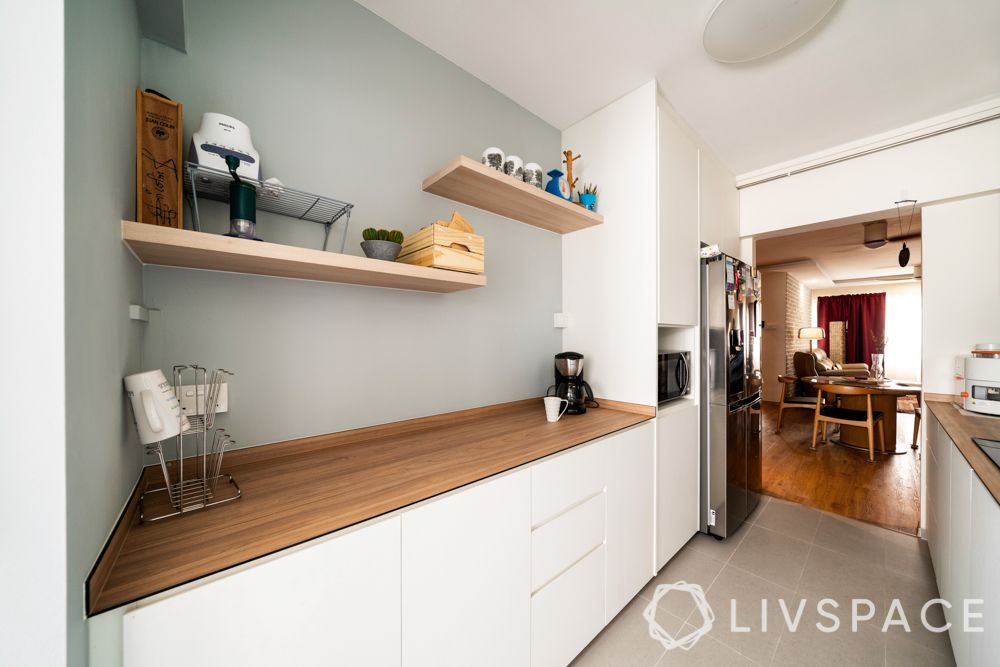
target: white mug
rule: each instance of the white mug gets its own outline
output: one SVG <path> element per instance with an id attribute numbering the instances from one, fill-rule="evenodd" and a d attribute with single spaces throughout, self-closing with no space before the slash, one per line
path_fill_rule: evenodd
<path id="1" fill-rule="evenodd" d="M 162 371 L 157 369 L 128 376 L 124 378 L 125 389 L 130 401 L 133 417 L 141 444 L 150 444 L 168 439 L 175 436 L 182 430 L 187 431 L 190 427 L 186 417 L 182 416 L 180 405 L 172 387 L 166 379 Z"/>
<path id="2" fill-rule="evenodd" d="M 568 408 L 569 402 L 567 399 L 556 396 L 547 396 L 543 398 L 545 407 L 547 421 L 552 422 L 556 422 L 561 418 Z M 560 403 L 565 403 L 565 404 L 560 412 Z"/>

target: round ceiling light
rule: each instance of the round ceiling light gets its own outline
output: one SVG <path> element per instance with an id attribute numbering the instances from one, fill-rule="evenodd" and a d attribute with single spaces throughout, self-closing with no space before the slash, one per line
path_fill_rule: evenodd
<path id="1" fill-rule="evenodd" d="M 703 44 L 706 51 L 713 59 L 726 63 L 738 63 L 751 61 L 775 53 L 803 37 L 822 21 L 839 0 L 720 0 L 707 21 L 703 34 Z"/>

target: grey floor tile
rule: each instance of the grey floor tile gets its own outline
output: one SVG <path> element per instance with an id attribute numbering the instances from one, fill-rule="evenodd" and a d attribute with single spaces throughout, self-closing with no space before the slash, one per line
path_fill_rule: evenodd
<path id="1" fill-rule="evenodd" d="M 908 637 L 896 634 L 887 636 L 886 657 L 886 667 L 951 667 L 955 665 L 954 659 L 951 655 L 950 651 L 946 654 L 936 652 L 918 643 L 911 641 Z"/>
<path id="2" fill-rule="evenodd" d="M 719 540 L 712 536 L 701 533 L 696 534 L 684 548 L 689 548 L 721 561 L 726 562 L 748 533 L 749 525 L 742 525 L 734 534 L 723 540 Z"/>
<path id="3" fill-rule="evenodd" d="M 811 547 L 808 543 L 754 524 L 729 561 L 729 564 L 735 566 L 776 584 L 794 591 L 802 573 Z"/>
<path id="4" fill-rule="evenodd" d="M 818 510 L 779 499 L 773 499 L 761 513 L 755 524 L 784 534 L 812 544 L 822 515 Z"/>
<path id="5" fill-rule="evenodd" d="M 672 584 L 682 581 L 699 585 L 706 591 L 724 566 L 723 562 L 688 547 L 685 547 L 664 566 L 655 578 L 642 589 L 639 595 L 648 600 L 652 598 L 657 586 L 664 584 Z M 659 606 L 668 612 L 682 619 L 686 619 L 691 611 L 695 608 L 695 603 L 689 594 L 675 591 L 671 591 L 660 599 Z"/>
<path id="6" fill-rule="evenodd" d="M 905 637 L 909 642 L 923 646 L 935 652 L 951 656 L 951 647 L 948 632 L 936 632 L 926 627 L 921 616 L 923 608 L 927 602 L 938 597 L 938 590 L 933 580 L 912 578 L 896 572 L 888 572 L 885 581 L 885 589 L 887 605 L 891 604 L 894 599 L 899 599 L 901 610 L 909 625 L 909 633 L 905 628 L 895 625 L 887 628 L 887 635 Z M 943 608 L 936 604 L 927 608 L 926 617 L 928 624 L 934 627 L 943 627 L 945 623 Z M 901 614 L 894 614 L 894 618 L 899 618 Z M 890 610 L 887 608 L 882 620 Z"/>
<path id="7" fill-rule="evenodd" d="M 775 499 L 773 497 L 765 495 L 761 495 L 759 503 L 752 513 L 747 517 L 746 522 L 750 524 L 756 523 L 766 507 Z"/>
<path id="8" fill-rule="evenodd" d="M 686 651 L 679 648 L 665 652 L 655 667 L 752 667 L 757 664 L 734 650 L 709 636 L 705 636 L 700 638 L 692 648 Z M 681 632 L 683 634 L 694 631 L 695 625 L 686 624 Z"/>
<path id="9" fill-rule="evenodd" d="M 642 614 L 649 601 L 637 597 L 624 608 L 619 614 L 580 654 L 571 664 L 580 667 L 653 667 L 664 652 L 662 645 L 650 636 L 648 623 Z M 679 632 L 685 622 L 661 610 L 656 615 L 657 622 L 668 632 L 673 633 Z"/>
<path id="10" fill-rule="evenodd" d="M 830 633 L 822 632 L 813 625 L 808 624 L 799 627 L 795 632 L 784 631 L 774 655 L 773 665 L 783 667 L 882 667 L 885 663 L 886 637 L 880 633 L 860 631 L 855 633 L 843 625 L 837 631 Z"/>
<path id="11" fill-rule="evenodd" d="M 814 541 L 816 545 L 871 563 L 880 567 L 884 566 L 885 546 L 884 530 L 842 517 L 824 514 L 820 521 Z"/>
<path id="12" fill-rule="evenodd" d="M 884 587 L 885 571 L 880 559 L 877 563 L 868 563 L 861 559 L 833 551 L 814 545 L 811 550 L 798 585 L 797 591 L 814 603 L 823 598 L 831 598 L 843 604 L 850 604 L 850 600 L 855 598 L 872 600 L 879 608 L 884 604 L 885 591 Z"/>
<path id="13" fill-rule="evenodd" d="M 796 596 L 794 592 L 727 564 L 708 592 L 708 600 L 715 616 L 714 626 L 708 636 L 722 643 L 755 662 L 768 665 L 782 632 L 783 622 L 777 601 L 781 598 L 790 599 Z M 768 600 L 765 614 L 762 609 L 762 600 Z M 745 633 L 738 628 L 750 628 Z M 732 613 L 735 606 L 735 619 Z"/>
<path id="14" fill-rule="evenodd" d="M 885 531 L 885 551 L 884 564 L 887 571 L 892 572 L 898 572 L 917 579 L 934 580 L 934 570 L 926 540 L 893 531 Z"/>

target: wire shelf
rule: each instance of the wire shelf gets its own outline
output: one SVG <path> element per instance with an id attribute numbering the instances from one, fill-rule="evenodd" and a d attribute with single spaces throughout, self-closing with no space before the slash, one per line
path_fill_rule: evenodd
<path id="1" fill-rule="evenodd" d="M 273 184 L 241 176 L 241 180 L 253 185 L 257 191 L 256 204 L 258 210 L 325 225 L 326 229 L 323 250 L 327 250 L 331 228 L 339 220 L 344 219 L 340 253 L 344 251 L 353 204 L 346 202 L 294 189 L 283 185 Z M 193 210 L 193 224 L 195 231 L 201 231 L 197 200 L 202 198 L 225 203 L 229 203 L 229 187 L 233 177 L 227 172 L 186 161 L 184 168 L 184 190 L 190 197 Z"/>

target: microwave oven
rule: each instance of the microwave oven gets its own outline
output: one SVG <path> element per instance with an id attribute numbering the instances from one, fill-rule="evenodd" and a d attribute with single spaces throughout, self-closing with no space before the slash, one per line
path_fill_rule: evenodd
<path id="1" fill-rule="evenodd" d="M 657 371 L 658 383 L 658 402 L 662 403 L 689 395 L 691 391 L 691 353 L 687 351 L 661 351 L 658 355 L 658 367 Z"/>

